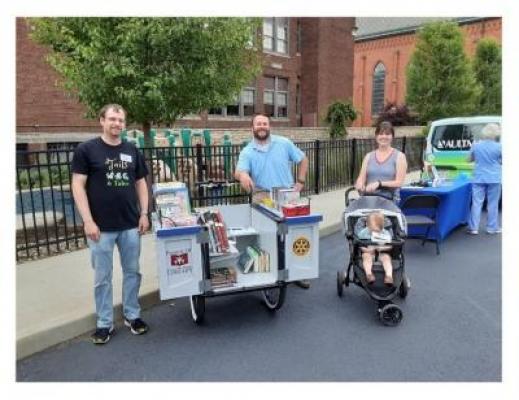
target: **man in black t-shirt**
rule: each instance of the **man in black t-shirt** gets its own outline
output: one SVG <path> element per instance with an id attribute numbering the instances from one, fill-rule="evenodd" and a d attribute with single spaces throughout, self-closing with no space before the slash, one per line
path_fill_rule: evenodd
<path id="1" fill-rule="evenodd" d="M 140 236 L 149 228 L 148 211 L 148 191 L 145 178 L 148 173 L 143 156 L 133 144 L 121 141 L 120 134 L 125 125 L 126 113 L 122 107 L 116 104 L 108 104 L 100 112 L 100 121 L 103 131 L 102 136 L 80 144 L 75 151 L 72 163 L 72 189 L 75 202 L 84 223 L 84 229 L 91 252 L 92 266 L 95 272 L 95 298 L 97 319 L 96 330 L 92 337 L 94 343 L 98 344 L 107 343 L 113 332 L 113 309 L 112 286 L 113 256 L 114 245 L 118 247 L 123 274 L 122 297 L 124 321 L 133 334 L 143 334 L 148 330 L 148 326 L 140 317 L 140 308 L 138 297 L 141 280 L 139 269 L 139 260 L 141 244 Z"/>

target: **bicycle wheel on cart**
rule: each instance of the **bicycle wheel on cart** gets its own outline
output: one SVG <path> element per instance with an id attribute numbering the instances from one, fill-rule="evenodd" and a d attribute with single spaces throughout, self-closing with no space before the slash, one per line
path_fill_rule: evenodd
<path id="1" fill-rule="evenodd" d="M 200 295 L 190 296 L 190 303 L 193 321 L 198 324 L 199 324 L 203 321 L 205 313 L 205 297 Z"/>
<path id="2" fill-rule="evenodd" d="M 263 299 L 265 304 L 269 310 L 275 311 L 280 309 L 284 302 L 286 294 L 286 284 L 282 284 L 279 286 L 262 290 Z"/>

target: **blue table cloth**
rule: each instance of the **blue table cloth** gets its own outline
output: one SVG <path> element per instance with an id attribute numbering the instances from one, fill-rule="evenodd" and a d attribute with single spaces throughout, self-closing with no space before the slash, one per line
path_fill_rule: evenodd
<path id="1" fill-rule="evenodd" d="M 404 200 L 411 195 L 427 194 L 428 195 L 437 195 L 440 199 L 440 205 L 438 211 L 438 218 L 437 225 L 441 241 L 453 230 L 460 225 L 467 223 L 470 211 L 471 197 L 471 182 L 465 179 L 462 179 L 457 181 L 451 182 L 438 187 L 428 187 L 424 188 L 416 187 L 402 187 L 400 193 L 401 198 L 400 207 Z M 408 236 L 425 234 L 426 227 L 412 227 L 408 229 Z M 410 210 L 403 213 L 406 214 L 415 214 L 428 215 L 427 210 Z M 432 228 L 428 234 L 428 239 L 435 239 L 436 236 Z"/>

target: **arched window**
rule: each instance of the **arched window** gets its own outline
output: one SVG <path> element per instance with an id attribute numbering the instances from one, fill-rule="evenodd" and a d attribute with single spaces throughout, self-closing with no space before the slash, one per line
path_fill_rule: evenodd
<path id="1" fill-rule="evenodd" d="M 386 69 L 383 63 L 379 62 L 376 66 L 374 70 L 373 78 L 372 93 L 371 112 L 372 116 L 376 116 L 383 110 L 384 102 L 384 93 L 385 83 Z"/>

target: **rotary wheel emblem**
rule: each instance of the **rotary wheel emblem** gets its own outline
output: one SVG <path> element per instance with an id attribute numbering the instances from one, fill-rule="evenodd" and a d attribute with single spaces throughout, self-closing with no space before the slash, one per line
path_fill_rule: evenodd
<path id="1" fill-rule="evenodd" d="M 310 244 L 309 240 L 304 237 L 298 237 L 293 243 L 293 253 L 297 255 L 298 256 L 303 256 L 307 255 L 310 249 Z"/>

